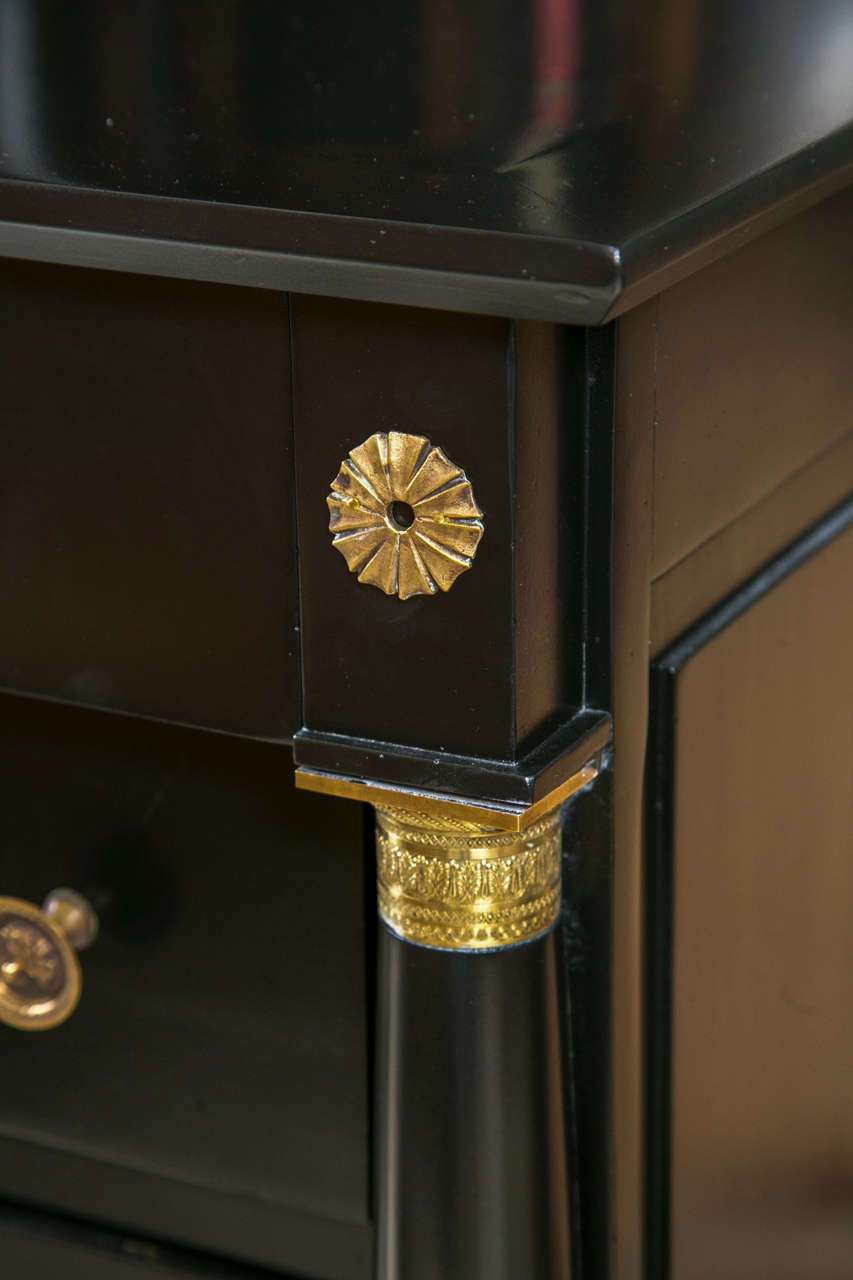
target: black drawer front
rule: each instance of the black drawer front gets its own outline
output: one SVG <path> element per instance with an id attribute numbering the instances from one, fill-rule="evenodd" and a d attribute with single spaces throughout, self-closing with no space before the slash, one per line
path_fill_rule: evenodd
<path id="1" fill-rule="evenodd" d="M 71 268 L 0 261 L 0 307 L 5 320 L 0 366 L 3 454 L 0 478 L 0 687 L 257 736 L 285 737 L 297 726 L 295 579 L 291 506 L 290 389 L 287 299 L 280 294 Z"/>
<path id="2" fill-rule="evenodd" d="M 287 1269 L 310 1265 L 332 1278 L 366 1276 L 369 1264 L 367 956 L 373 946 L 365 916 L 362 816 L 358 808 L 293 791 L 288 748 L 6 696 L 0 699 L 0 755 L 4 779 L 4 820 L 0 844 L 0 886 L 5 893 L 39 901 L 52 886 L 71 883 L 105 902 L 103 934 L 83 958 L 82 1004 L 65 1025 L 38 1035 L 0 1027 L 4 1078 L 15 1083 L 0 1096 L 0 1194 Z"/>
<path id="3" fill-rule="evenodd" d="M 217 1258 L 123 1233 L 96 1228 L 59 1216 L 23 1208 L 16 1204 L 0 1203 L 0 1253 L 5 1274 L 31 1280 L 132 1280 L 270 1280 L 270 1270 Z M 278 1280 L 288 1280 L 288 1276 L 278 1273 Z"/>

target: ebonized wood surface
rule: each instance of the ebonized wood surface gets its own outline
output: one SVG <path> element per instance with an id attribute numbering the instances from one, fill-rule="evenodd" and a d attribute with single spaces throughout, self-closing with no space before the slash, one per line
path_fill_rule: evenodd
<path id="1" fill-rule="evenodd" d="M 586 759 L 606 740 L 608 731 L 610 598 L 607 577 L 597 569 L 609 559 L 612 426 L 613 331 L 561 330 L 542 324 L 298 296 L 292 299 L 293 416 L 299 556 L 303 728 L 295 737 L 295 759 L 309 768 L 493 801 L 531 804 L 561 783 L 584 761 L 570 754 L 588 735 L 599 734 Z M 465 470 L 483 515 L 484 532 L 474 565 L 447 592 L 401 600 L 357 581 L 330 542 L 325 495 L 342 458 L 375 431 L 402 430 L 431 439 Z"/>
<path id="2" fill-rule="evenodd" d="M 68 1280 L 161 1280 L 274 1280 L 297 1280 L 292 1273 L 252 1266 L 173 1246 L 145 1237 L 82 1223 L 60 1215 L 6 1203 L 0 1205 L 0 1230 L 5 1268 L 13 1275 L 25 1275 L 35 1280 L 52 1280 L 59 1275 Z"/>
<path id="3" fill-rule="evenodd" d="M 8 0 L 0 8 L 0 251 L 7 302 L 12 451 L 4 475 L 12 541 L 5 563 L 4 687 L 262 738 L 297 738 L 297 758 L 320 767 L 343 742 L 349 772 L 367 774 L 392 738 L 397 780 L 524 797 L 550 775 L 524 773 L 523 750 L 615 709 L 615 758 L 568 818 L 563 935 L 510 958 L 505 970 L 533 978 L 495 1043 L 511 1084 L 552 1070 L 548 1093 L 521 1086 L 544 1115 L 571 1096 L 565 1184 L 575 1274 L 635 1280 L 642 1274 L 644 1173 L 649 1173 L 651 1263 L 665 1261 L 665 1111 L 653 1113 L 654 1164 L 643 1156 L 643 792 L 651 646 L 661 647 L 849 487 L 849 195 L 824 200 L 850 177 L 853 17 L 842 0 L 587 4 L 460 1 L 364 8 L 226 3 L 56 6 Z M 336 1280 L 362 1280 L 373 1268 L 372 940 L 364 909 L 364 831 L 356 808 L 289 793 L 290 754 L 282 747 L 5 696 L 0 700 L 8 792 L 3 889 L 39 897 L 102 823 L 164 849 L 186 931 L 155 942 L 147 969 L 109 929 L 88 961 L 88 1002 L 46 1055 L 9 1038 L 8 1069 L 20 1086 L 0 1119 L 1 1187 L 31 1210 L 0 1215 L 11 1262 L 52 1280 L 63 1257 L 68 1275 L 244 1274 L 245 1264 L 196 1259 L 191 1248 Z M 371 627 L 347 629 L 325 595 L 327 556 L 341 588 L 359 592 L 328 544 L 322 498 L 345 449 L 379 427 L 434 431 L 446 424 L 472 472 L 483 464 L 491 520 L 483 546 L 484 592 L 464 578 L 425 634 L 367 596 Z M 848 560 L 794 617 L 784 697 L 766 674 L 779 629 L 757 605 L 746 645 L 719 662 L 694 721 L 725 756 L 741 719 L 773 711 L 773 753 L 747 793 L 726 792 L 727 814 L 749 818 L 755 911 L 770 881 L 794 919 L 800 863 L 778 867 L 759 820 L 796 742 L 810 744 L 820 819 L 837 835 L 842 780 L 816 763 L 848 730 L 817 660 L 839 642 L 832 591 Z M 421 1137 L 407 1170 L 474 1150 L 486 1185 L 495 1119 L 446 1143 L 443 1074 L 464 1029 L 488 1046 L 466 1000 L 487 1020 L 490 965 L 451 974 L 447 957 L 402 956 L 385 938 L 384 973 L 412 1017 L 396 1043 L 429 1109 L 388 1073 L 379 1086 Z M 801 1112 L 820 1141 L 834 1100 L 833 1043 L 811 1058 L 792 1032 L 808 1014 L 788 1004 L 772 1029 L 800 1075 L 779 1082 L 776 1101 L 797 1111 L 796 1079 L 822 1085 Z M 232 965 L 215 994 L 205 983 L 230 911 L 261 912 L 275 933 L 251 940 L 246 959 L 272 973 L 273 1014 Z M 697 1051 L 673 1096 L 702 1155 L 717 1155 L 694 1094 L 716 1087 L 722 1108 L 742 1102 L 737 1062 Z M 678 1148 L 686 1188 L 674 1202 L 676 1280 L 711 1260 L 699 1162 Z M 761 1210 L 804 1240 L 844 1179 L 824 1161 L 809 1184 L 767 1185 Z M 464 1231 L 453 1239 L 440 1166 L 430 1221 L 382 1224 L 467 1267 Z M 699 872 L 678 912 L 714 905 L 721 936 L 739 925 Z M 819 966 L 842 950 L 840 922 L 822 897 L 824 932 L 807 954 Z M 431 659 L 457 637 L 462 654 L 446 704 Z M 329 936 L 318 902 L 332 878 L 346 885 Z M 715 1185 L 729 1231 L 743 1188 L 721 1177 Z M 412 707 L 400 695 L 407 650 L 424 676 Z M 296 506 L 301 503 L 301 600 L 306 628 L 296 633 Z M 559 1067 L 525 1050 L 549 1037 L 562 1019 Z M 120 1229 L 183 1246 L 147 1244 L 127 1262 Z M 755 947 L 776 964 L 778 939 L 760 919 Z M 768 1049 L 745 1030 L 745 1054 L 761 1077 Z M 594 325 L 618 315 L 618 325 L 566 332 L 518 318 Z M 166 1003 L 152 1002 L 146 984 L 178 971 Z M 459 1000 L 453 1017 L 434 999 L 443 973 Z M 717 1280 L 737 1250 L 714 1230 Z M 692 1005 L 674 1032 L 702 1048 Z M 760 1139 L 778 1132 L 758 1109 L 743 1121 Z M 104 1070 L 92 1094 L 86 1067 L 95 1042 Z M 825 848 L 811 856 L 816 894 L 828 865 Z M 697 962 L 677 975 L 712 990 Z M 798 696 L 804 670 L 818 691 L 812 703 Z M 661 910 L 646 937 L 667 942 Z M 180 666 L 157 661 L 179 638 Z M 665 778 L 659 812 L 680 798 Z M 77 1230 L 47 1210 L 91 1220 Z M 120 1022 L 129 991 L 138 1023 Z M 615 503 L 610 501 L 615 396 Z"/>
<path id="4" fill-rule="evenodd" d="M 849 918 L 853 735 L 851 731 L 853 613 L 848 585 L 853 569 L 853 502 L 847 502 L 657 658 L 653 668 L 649 776 L 650 951 L 649 1038 L 648 1274 L 682 1280 L 729 1280 L 749 1274 L 842 1280 L 849 1272 L 853 1234 L 850 1206 L 853 1172 L 850 1078 L 853 939 Z"/>
<path id="5" fill-rule="evenodd" d="M 768 0 L 658 0 L 640 11 L 629 3 L 478 3 L 345 5 L 329 0 L 310 10 L 265 0 L 119 6 L 91 0 L 58 11 L 50 4 L 7 0 L 0 13 L 3 91 L 0 114 L 0 218 L 77 229 L 60 252 L 81 253 L 81 229 L 237 247 L 244 258 L 220 264 L 221 277 L 297 288 L 588 323 L 601 321 L 624 292 L 623 306 L 764 226 L 843 181 L 850 156 L 852 14 L 844 0 L 781 4 Z M 185 254 L 164 271 L 212 271 L 197 255 Z M 132 245 L 117 245 L 115 266 L 135 260 Z M 312 285 L 300 271 L 313 258 Z"/>
<path id="6" fill-rule="evenodd" d="M 565 1100 L 572 1095 L 569 1062 L 561 1031 L 562 1006 L 556 931 L 527 944 L 491 954 L 463 955 L 406 944 L 381 926 L 378 940 L 381 980 L 378 996 L 379 1039 L 389 1047 L 380 1069 L 377 1144 L 378 1275 L 416 1280 L 466 1280 L 470 1277 L 510 1280 L 523 1276 L 545 1280 L 570 1280 L 569 1136 Z"/>
<path id="7" fill-rule="evenodd" d="M 5 695 L 0 701 L 0 757 L 4 779 L 4 820 L 0 848 L 3 892 L 38 902 L 56 884 L 74 884 L 98 903 L 103 922 L 100 938 L 83 957 L 83 997 L 71 1021 L 52 1033 L 27 1034 L 0 1025 L 0 1058 L 8 1085 L 0 1100 L 0 1193 L 135 1232 L 269 1265 L 345 1280 L 364 1280 L 371 1268 L 370 1137 L 373 875 L 367 893 L 361 808 L 294 791 L 287 747 Z"/>
<path id="8" fill-rule="evenodd" d="M 845 244 L 851 219 L 850 193 L 842 193 L 619 318 L 614 477 L 614 798 L 612 1046 L 612 1274 L 633 1279 L 641 1275 L 644 1227 L 641 1191 L 646 1175 L 643 1152 L 644 1001 L 642 979 L 646 941 L 653 942 L 643 911 L 645 876 L 644 782 L 648 739 L 649 656 L 658 653 L 853 491 L 852 376 L 848 360 L 851 318 L 847 258 L 827 256 L 829 227 L 839 246 Z M 820 773 L 822 754 L 816 754 L 807 767 Z"/>
<path id="9" fill-rule="evenodd" d="M 299 725 L 298 646 L 291 459 L 288 301 L 280 295 L 196 283 L 7 261 L 0 262 L 0 305 L 4 319 L 0 391 L 3 407 L 3 460 L 0 482 L 0 688 L 261 737 L 288 738 Z"/>

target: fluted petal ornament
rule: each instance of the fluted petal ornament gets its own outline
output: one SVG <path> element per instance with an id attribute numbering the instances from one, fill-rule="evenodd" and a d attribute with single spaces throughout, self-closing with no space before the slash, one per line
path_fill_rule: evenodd
<path id="1" fill-rule="evenodd" d="M 395 431 L 374 434 L 344 458 L 327 500 L 333 544 L 360 581 L 402 599 L 449 590 L 459 575 L 470 568 L 483 533 L 483 515 L 474 498 L 472 487 L 463 471 L 425 437 Z"/>

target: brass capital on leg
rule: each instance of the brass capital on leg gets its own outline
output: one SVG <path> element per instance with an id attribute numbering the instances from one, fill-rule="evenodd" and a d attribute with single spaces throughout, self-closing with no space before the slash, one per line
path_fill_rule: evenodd
<path id="1" fill-rule="evenodd" d="M 298 768 L 294 779 L 298 788 L 372 803 L 376 822 L 378 912 L 383 921 L 400 938 L 426 947 L 455 951 L 496 951 L 546 934 L 556 922 L 560 911 L 562 807 L 566 801 L 597 778 L 601 755 L 595 754 L 570 776 L 531 805 L 487 803 Z"/>
<path id="2" fill-rule="evenodd" d="M 376 806 L 378 910 L 382 920 L 400 937 L 426 947 L 470 951 L 505 948 L 534 938 L 548 931 L 557 920 L 560 906 L 561 876 L 561 810 L 557 808 L 520 832 L 509 832 L 454 818 L 405 809 Z"/>
<path id="3" fill-rule="evenodd" d="M 403 940 L 445 951 L 495 951 L 537 938 L 554 926 L 560 913 L 562 804 L 597 777 L 602 758 L 598 754 L 532 805 L 492 804 L 297 768 L 295 785 L 303 790 L 369 801 L 377 819 L 377 893 L 380 918 Z"/>

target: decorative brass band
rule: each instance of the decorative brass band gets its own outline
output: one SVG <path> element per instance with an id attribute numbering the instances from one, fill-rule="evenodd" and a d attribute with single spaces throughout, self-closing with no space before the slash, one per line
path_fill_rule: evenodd
<path id="1" fill-rule="evenodd" d="M 553 926 L 559 914 L 561 882 L 561 815 L 558 809 L 516 834 L 457 819 L 398 809 L 376 807 L 378 903 L 380 916 L 400 937 L 422 945 L 452 950 L 477 950 L 507 947 L 541 935 Z"/>

